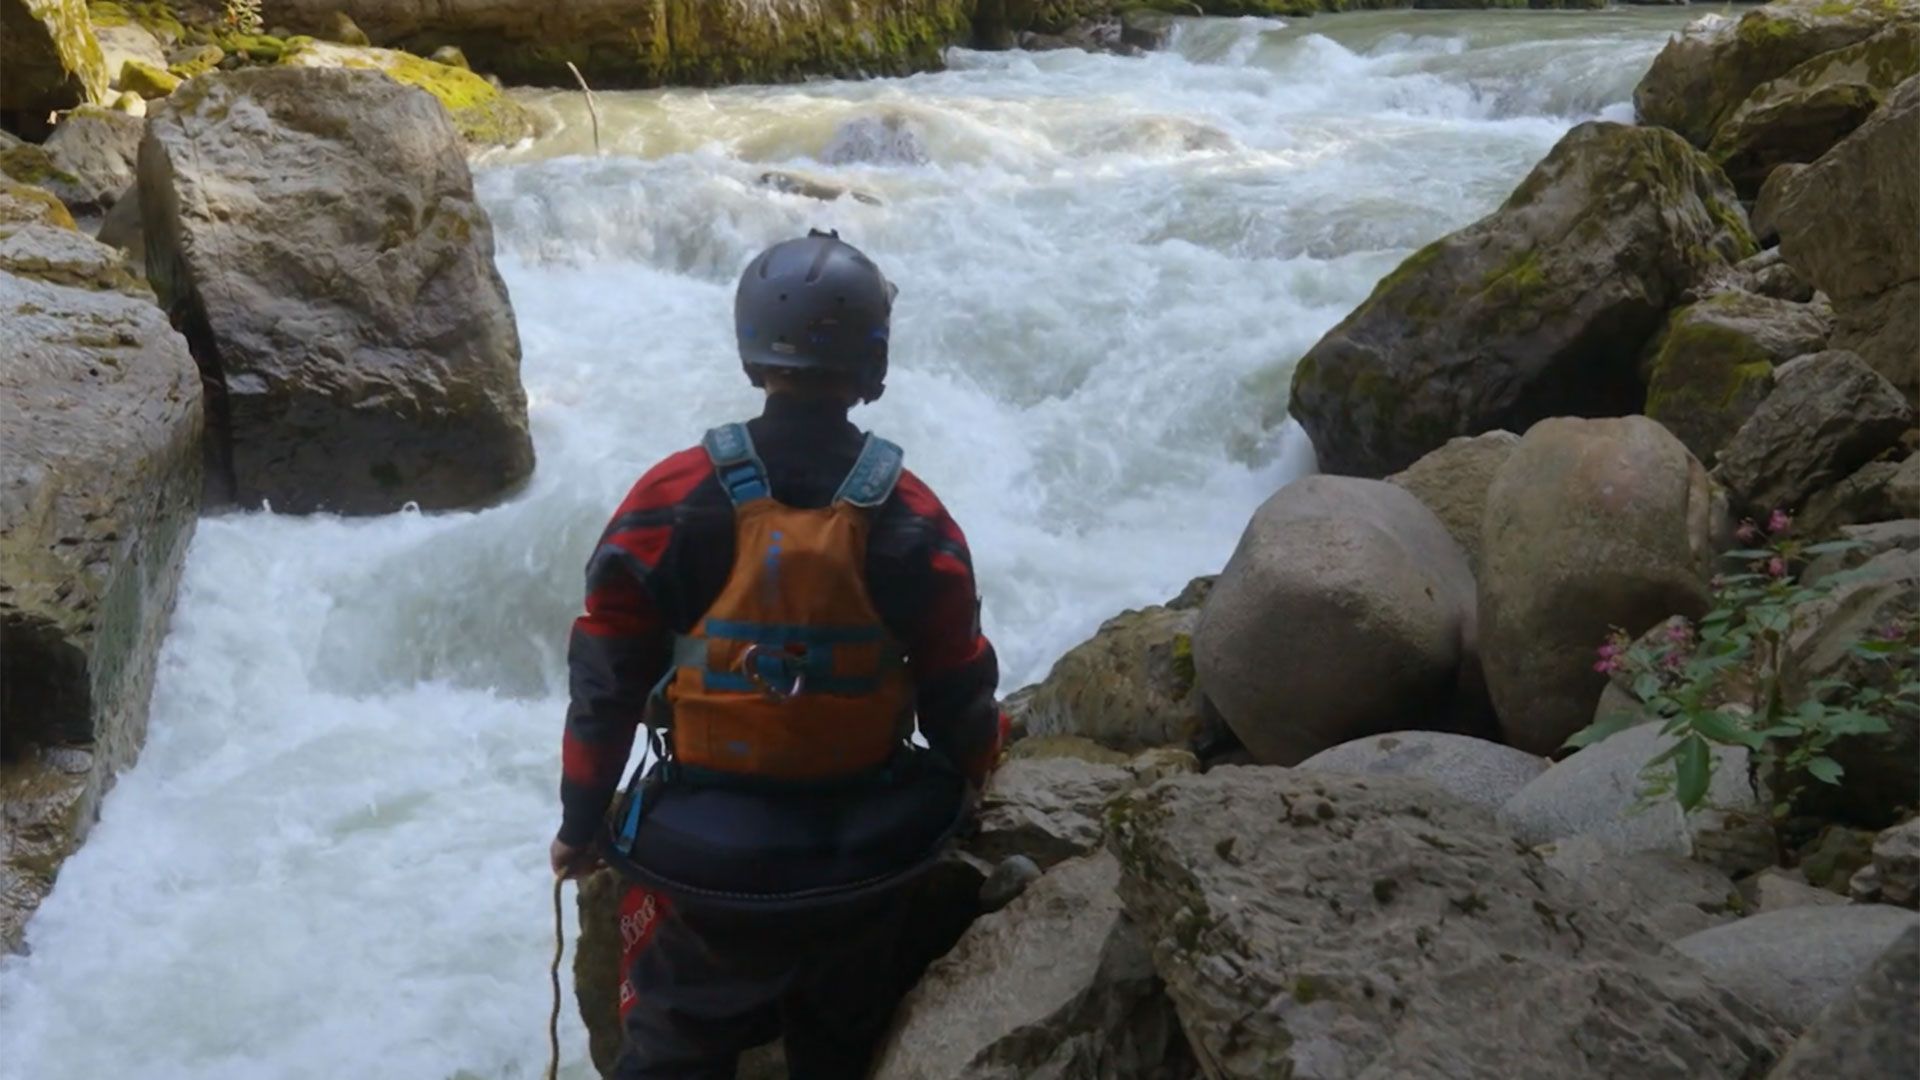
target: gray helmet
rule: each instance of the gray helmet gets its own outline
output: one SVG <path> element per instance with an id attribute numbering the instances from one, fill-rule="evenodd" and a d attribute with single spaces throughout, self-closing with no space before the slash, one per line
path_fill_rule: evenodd
<path id="1" fill-rule="evenodd" d="M 812 230 L 807 237 L 780 242 L 757 256 L 744 272 L 737 289 L 735 303 L 736 332 L 743 366 L 756 387 L 762 385 L 765 369 L 838 371 L 853 376 L 864 401 L 880 398 L 887 370 L 890 311 L 896 289 L 869 258 L 834 234 Z"/>

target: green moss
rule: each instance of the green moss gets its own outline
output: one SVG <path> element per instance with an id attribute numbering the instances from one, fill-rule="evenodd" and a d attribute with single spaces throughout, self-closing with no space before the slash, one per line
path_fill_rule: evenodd
<path id="1" fill-rule="evenodd" d="M 0 173 L 24 184 L 37 185 L 52 183 L 77 183 L 76 178 L 57 167 L 44 149 L 37 145 L 24 143 L 13 147 L 0 150 Z"/>
<path id="2" fill-rule="evenodd" d="M 529 135 L 532 123 L 523 109 L 485 79 L 466 69 L 453 67 L 398 51 L 296 41 L 281 61 L 287 64 L 346 68 L 381 72 L 394 80 L 424 90 L 441 103 L 464 138 L 473 143 L 507 146 Z"/>
<path id="3" fill-rule="evenodd" d="M 28 184 L 17 183 L 0 176 L 0 233 L 11 231 L 12 227 L 29 224 L 43 224 L 70 229 L 77 226 L 64 204 L 48 190 Z"/>
<path id="4" fill-rule="evenodd" d="M 1197 677 L 1191 635 L 1182 633 L 1175 635 L 1172 641 L 1172 665 L 1175 682 L 1175 697 L 1184 697 L 1193 687 Z"/>
<path id="5" fill-rule="evenodd" d="M 137 59 L 128 59 L 124 64 L 119 76 L 122 89 L 139 94 L 143 99 L 152 100 L 169 96 L 184 80 L 170 71 Z"/>
<path id="6" fill-rule="evenodd" d="M 225 58 L 225 51 L 217 45 L 205 44 L 196 47 L 182 59 L 169 67 L 169 71 L 183 80 L 197 77 L 216 69 Z"/>
<path id="7" fill-rule="evenodd" d="M 90 19 L 95 26 L 114 26 L 137 25 L 151 32 L 165 44 L 178 42 L 187 36 L 187 29 L 168 3 L 157 0 L 102 0 L 88 4 Z"/>
<path id="8" fill-rule="evenodd" d="M 1824 0 L 1826 1 L 1812 8 L 1811 13 L 1817 16 L 1830 17 L 1835 17 L 1849 14 L 1856 10 L 1858 6 L 1854 0 Z"/>
<path id="9" fill-rule="evenodd" d="M 213 41 L 228 54 L 238 56 L 258 64 L 271 64 L 280 62 L 288 51 L 289 41 L 266 34 L 249 34 L 232 32 L 216 34 Z M 299 39 L 307 42 L 312 39 Z"/>

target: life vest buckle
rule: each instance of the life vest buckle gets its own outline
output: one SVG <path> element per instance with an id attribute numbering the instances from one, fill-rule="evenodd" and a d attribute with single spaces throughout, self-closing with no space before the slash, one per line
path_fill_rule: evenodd
<path id="1" fill-rule="evenodd" d="M 796 657 L 783 653 L 766 652 L 764 658 L 772 660 L 783 670 L 791 672 L 791 681 L 788 687 L 783 689 L 773 684 L 764 673 L 758 660 L 763 658 L 764 644 L 752 644 L 742 653 L 738 666 L 741 671 L 760 691 L 765 698 L 776 703 L 782 703 L 803 694 L 805 686 L 805 670 Z"/>

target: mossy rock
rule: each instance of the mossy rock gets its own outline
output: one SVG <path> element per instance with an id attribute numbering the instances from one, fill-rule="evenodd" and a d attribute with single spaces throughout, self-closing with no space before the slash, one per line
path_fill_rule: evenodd
<path id="1" fill-rule="evenodd" d="M 42 122 L 48 113 L 86 103 L 101 103 L 109 98 L 110 80 L 101 48 L 93 32 L 84 0 L 0 0 L 0 42 L 4 42 L 4 56 L 0 58 L 0 112 L 36 117 Z"/>
<path id="2" fill-rule="evenodd" d="M 92 23 L 95 27 L 138 26 L 150 32 L 164 45 L 171 45 L 183 40 L 189 35 L 187 28 L 168 3 L 151 0 L 98 0 L 87 5 Z"/>
<path id="3" fill-rule="evenodd" d="M 227 55 L 219 45 L 209 43 L 189 47 L 170 56 L 169 71 L 183 80 L 200 76 L 218 68 Z"/>
<path id="4" fill-rule="evenodd" d="M 58 167 L 44 148 L 34 144 L 20 143 L 0 149 L 0 173 L 20 183 L 43 186 L 53 184 L 74 182 L 75 178 Z"/>
<path id="5" fill-rule="evenodd" d="M 129 59 L 125 64 L 118 79 L 122 90 L 135 93 L 148 101 L 168 96 L 181 85 L 184 80 L 172 72 L 142 61 Z"/>
<path id="6" fill-rule="evenodd" d="M 1772 389 L 1774 366 L 1825 347 L 1831 330 L 1831 312 L 1825 301 L 1798 303 L 1730 290 L 1675 311 L 1649 352 L 1646 414 L 1666 425 L 1701 462 L 1711 465 L 1734 434 Z"/>
<path id="7" fill-rule="evenodd" d="M 74 220 L 64 204 L 51 193 L 42 188 L 0 177 L 0 237 L 9 234 L 15 229 L 27 225 L 45 225 L 69 229 L 76 228 Z"/>
<path id="8" fill-rule="evenodd" d="M 483 145 L 510 145 L 532 134 L 532 120 L 527 112 L 499 89 L 473 72 L 393 50 L 349 46 L 323 42 L 308 42 L 287 52 L 281 62 L 294 67 L 343 68 L 379 71 L 401 83 L 425 90 L 444 106 L 465 140 Z"/>

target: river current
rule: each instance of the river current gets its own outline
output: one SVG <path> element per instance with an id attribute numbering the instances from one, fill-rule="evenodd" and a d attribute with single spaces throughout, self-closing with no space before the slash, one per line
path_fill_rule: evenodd
<path id="1" fill-rule="evenodd" d="M 731 281 L 755 250 L 810 227 L 833 228 L 871 253 L 899 286 L 889 392 L 855 420 L 897 440 L 969 533 L 1007 692 L 1031 681 L 1113 612 L 1172 597 L 1190 577 L 1218 570 L 1259 501 L 1312 466 L 1311 448 L 1283 416 L 1291 363 L 1412 249 L 1489 211 L 1573 123 L 1631 117 L 1630 91 L 1684 11 L 1377 13 L 1298 21 L 1210 20 L 1182 24 L 1171 49 L 1144 58 L 956 51 L 944 73 L 870 82 L 598 95 L 601 156 L 580 94 L 527 94 L 550 134 L 475 164 L 519 323 L 539 468 L 523 493 L 485 512 L 344 520 L 230 512 L 201 522 L 157 682 L 149 743 L 28 929 L 30 955 L 0 960 L 0 1076 L 10 1080 L 520 1079 L 544 1069 L 549 932 L 544 848 L 556 822 L 565 635 L 591 542 L 625 489 L 652 461 L 757 408 L 731 347 Z M 926 159 L 823 163 L 847 122 L 887 116 Z M 820 201 L 760 184 L 770 169 L 853 188 L 875 200 Z M 568 1002 L 564 1075 L 588 1078 L 584 1038 Z"/>

